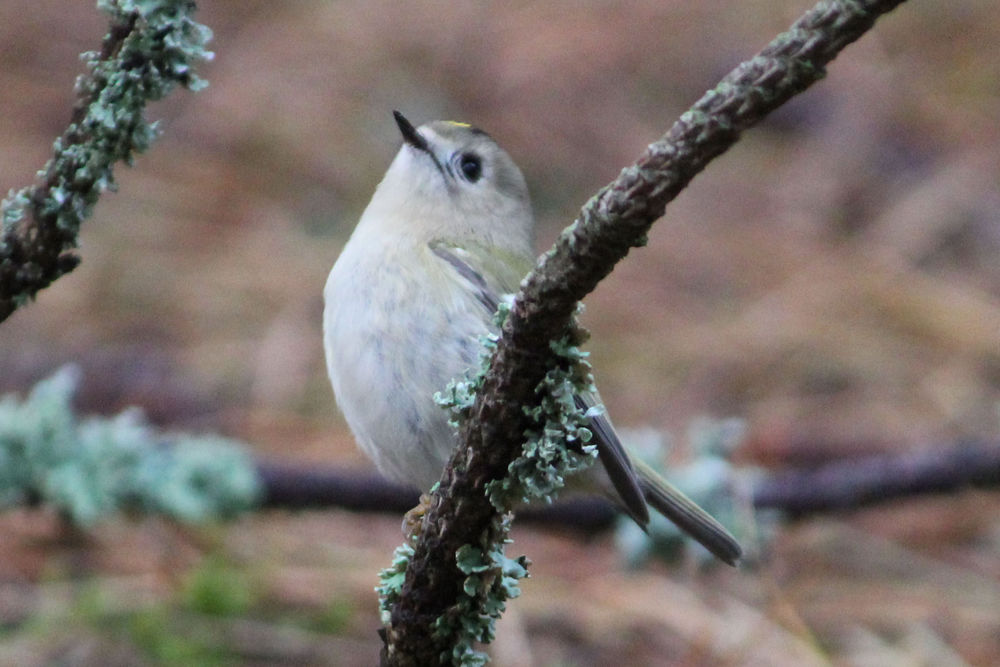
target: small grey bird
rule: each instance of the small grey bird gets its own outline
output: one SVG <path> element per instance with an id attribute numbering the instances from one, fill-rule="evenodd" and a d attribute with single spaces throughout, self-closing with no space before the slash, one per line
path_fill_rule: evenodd
<path id="1" fill-rule="evenodd" d="M 513 293 L 535 262 L 533 246 L 534 218 L 524 177 L 509 155 L 486 133 L 465 123 L 437 121 L 416 128 L 397 111 L 394 115 L 404 142 L 331 271 L 325 287 L 324 342 L 329 376 L 339 405 L 360 447 L 388 478 L 426 491 L 438 480 L 458 440 L 445 412 L 432 397 L 478 362 L 481 335 L 494 329 L 492 319 L 502 294 Z M 585 473 L 585 486 L 609 494 L 641 527 L 649 523 L 648 503 L 726 563 L 735 564 L 742 554 L 739 544 L 717 521 L 643 463 L 630 458 L 606 414 L 591 419 L 601 465 Z M 576 402 L 585 407 L 599 403 L 597 395 L 580 395 Z"/>

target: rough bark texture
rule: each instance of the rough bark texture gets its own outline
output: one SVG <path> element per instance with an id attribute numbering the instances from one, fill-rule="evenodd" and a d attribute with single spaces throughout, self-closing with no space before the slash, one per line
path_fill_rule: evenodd
<path id="1" fill-rule="evenodd" d="M 110 17 L 110 26 L 99 53 L 86 55 L 89 71 L 76 80 L 77 98 L 67 130 L 56 140 L 53 158 L 46 164 L 36 185 L 14 193 L 4 204 L 4 220 L 0 235 L 0 322 L 59 277 L 73 270 L 81 261 L 75 251 L 80 224 L 89 216 L 101 193 L 114 187 L 113 166 L 121 160 L 130 165 L 134 154 L 144 151 L 155 136 L 155 129 L 143 118 L 146 104 L 162 98 L 179 84 L 194 90 L 206 84 L 194 73 L 193 64 L 212 57 L 203 47 L 210 37 L 210 31 L 190 18 L 196 9 L 194 0 L 117 0 L 98 4 Z"/>

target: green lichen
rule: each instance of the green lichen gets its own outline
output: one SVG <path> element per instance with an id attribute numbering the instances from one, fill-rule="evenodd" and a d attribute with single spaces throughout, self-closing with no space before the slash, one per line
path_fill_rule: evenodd
<path id="1" fill-rule="evenodd" d="M 520 596 L 520 580 L 528 576 L 528 561 L 526 557 L 508 558 L 504 552 L 504 545 L 511 541 L 505 536 L 509 534 L 511 515 L 507 514 L 498 520 L 498 533 L 505 537 L 496 545 L 490 545 L 486 550 L 470 545 L 463 545 L 456 554 L 456 565 L 464 577 L 462 584 L 462 593 L 456 605 L 436 620 L 433 632 L 443 643 L 451 646 L 451 651 L 441 656 L 442 661 L 465 667 L 478 667 L 490 661 L 486 654 L 475 649 L 476 643 L 491 643 L 495 637 L 495 624 L 506 608 L 506 600 Z"/>
<path id="2" fill-rule="evenodd" d="M 398 546 L 394 552 L 392 565 L 379 573 L 380 583 L 375 590 L 379 596 L 381 621 L 385 625 L 390 625 L 392 607 L 399 599 L 405 578 L 406 569 L 414 553 L 414 548 L 409 542 Z"/>
<path id="3" fill-rule="evenodd" d="M 491 502 L 500 513 L 507 512 L 519 504 L 539 499 L 551 502 L 565 483 L 566 477 L 577 473 L 591 465 L 596 458 L 596 444 L 590 444 L 592 433 L 588 426 L 590 419 L 604 410 L 600 405 L 583 406 L 576 400 L 579 395 L 593 395 L 596 391 L 587 352 L 578 347 L 586 338 L 587 332 L 577 325 L 572 332 L 561 339 L 550 343 L 554 358 L 553 365 L 536 388 L 537 404 L 523 409 L 533 424 L 526 432 L 521 454 L 509 465 L 507 476 L 488 485 L 487 489 Z M 477 394 L 481 388 L 499 338 L 492 333 L 480 337 L 481 351 L 477 370 L 465 378 L 451 381 L 443 392 L 436 393 L 434 398 L 438 405 L 447 410 L 451 417 L 450 423 L 457 428 L 469 415 Z M 499 331 L 510 312 L 510 301 L 502 301 L 493 321 Z M 583 312 L 581 303 L 576 314 Z"/>
<path id="4" fill-rule="evenodd" d="M 582 394 L 591 394 L 596 391 L 586 353 L 577 346 L 582 332 L 575 333 L 549 344 L 556 361 L 536 389 L 538 404 L 523 409 L 534 425 L 526 431 L 521 454 L 510 463 L 507 477 L 489 484 L 487 488 L 491 502 L 499 511 L 507 511 L 518 504 L 539 499 L 550 502 L 565 484 L 566 478 L 591 466 L 597 455 L 596 444 L 591 444 L 592 434 L 588 426 L 591 417 L 603 409 L 599 406 L 586 407 L 577 402 L 577 397 Z"/>
<path id="5" fill-rule="evenodd" d="M 433 398 L 438 406 L 446 410 L 450 417 L 449 423 L 457 430 L 462 422 L 469 417 L 477 394 L 481 389 L 493 355 L 497 347 L 499 336 L 492 332 L 479 336 L 480 348 L 477 364 L 468 372 L 464 378 L 451 380 L 443 391 L 435 393 Z M 493 318 L 494 331 L 500 331 L 509 315 L 511 306 L 510 294 L 499 301 L 498 309 Z"/>
<path id="6" fill-rule="evenodd" d="M 145 151 L 157 134 L 156 124 L 147 122 L 144 115 L 146 104 L 164 97 L 179 84 L 193 91 L 203 89 L 208 83 L 195 73 L 193 67 L 196 63 L 213 59 L 213 53 L 204 49 L 212 34 L 210 29 L 191 19 L 196 4 L 189 0 L 100 0 L 97 7 L 108 14 L 113 28 L 137 23 L 141 29 L 133 30 L 113 54 L 87 52 L 81 55 L 89 72 L 77 78 L 76 93 L 89 103 L 53 146 L 54 157 L 41 172 L 54 178 L 45 197 L 35 203 L 41 215 L 55 215 L 58 227 L 74 231 L 90 212 L 101 191 L 114 188 L 113 163 L 121 161 L 131 164 L 135 153 Z M 29 188 L 11 194 L 3 206 L 4 225 L 9 226 L 20 220 L 30 201 Z"/>
<path id="7" fill-rule="evenodd" d="M 571 333 L 550 345 L 554 363 L 536 389 L 537 404 L 524 409 L 530 421 L 520 455 L 509 465 L 507 477 L 487 484 L 487 493 L 498 514 L 478 545 L 463 545 L 456 554 L 456 565 L 464 577 L 458 603 L 435 621 L 435 638 L 452 649 L 441 656 L 442 661 L 465 667 L 479 666 L 488 662 L 488 655 L 475 649 L 476 643 L 490 643 L 495 635 L 495 623 L 506 608 L 506 601 L 520 594 L 519 581 L 528 575 L 527 557 L 508 558 L 505 552 L 513 509 L 523 503 L 541 499 L 550 502 L 564 485 L 567 477 L 588 467 L 596 459 L 596 445 L 590 443 L 592 434 L 587 425 L 600 406 L 588 407 L 577 400 L 578 395 L 591 395 L 595 390 L 587 356 L 579 347 L 587 334 L 576 326 Z M 438 404 L 450 412 L 451 423 L 457 428 L 468 416 L 488 370 L 499 337 L 491 334 L 481 338 L 482 350 L 477 371 L 464 379 L 451 382 L 445 391 L 434 395 Z M 404 575 L 405 563 L 400 566 L 398 549 L 396 563 L 382 574 L 382 584 L 379 588 L 384 620 L 388 622 L 388 611 L 399 592 L 391 584 Z M 502 301 L 493 323 L 499 332 L 510 311 L 510 301 Z"/>
<path id="8" fill-rule="evenodd" d="M 243 444 L 219 437 L 176 434 L 164 436 L 147 424 L 139 410 L 133 408 L 111 418 L 94 417 L 78 421 L 71 405 L 80 374 L 72 367 L 67 367 L 36 385 L 24 401 L 12 395 L 0 397 L 0 508 L 31 504 L 48 504 L 73 523 L 86 527 L 118 511 L 163 515 L 179 521 L 194 522 L 231 518 L 256 506 L 263 494 L 251 456 Z"/>

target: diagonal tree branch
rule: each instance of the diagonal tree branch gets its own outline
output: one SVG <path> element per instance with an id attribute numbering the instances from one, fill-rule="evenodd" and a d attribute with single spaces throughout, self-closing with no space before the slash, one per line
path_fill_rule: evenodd
<path id="1" fill-rule="evenodd" d="M 68 127 L 54 145 L 54 155 L 45 166 L 36 185 L 12 193 L 3 203 L 3 221 L 0 236 L 0 322 L 61 276 L 73 270 L 81 261 L 74 252 L 81 223 L 89 216 L 102 191 L 114 188 L 113 167 L 119 160 L 131 165 L 134 154 L 145 150 L 156 135 L 156 128 L 143 117 L 146 105 L 167 95 L 179 84 L 195 91 L 207 85 L 193 71 L 193 65 L 212 56 L 204 47 L 212 32 L 191 19 L 196 6 L 194 0 L 100 0 L 97 5 L 110 16 L 110 26 L 99 53 L 86 53 L 89 72 L 76 79 L 77 100 Z"/>
<path id="2" fill-rule="evenodd" d="M 427 665 L 449 660 L 456 638 L 440 631 L 439 618 L 455 609 L 464 578 L 455 557 L 464 544 L 488 549 L 506 537 L 486 493 L 487 483 L 505 477 L 509 463 L 519 455 L 527 420 L 521 406 L 534 403 L 536 388 L 553 361 L 549 342 L 567 334 L 576 305 L 634 247 L 641 246 L 652 223 L 663 214 L 666 205 L 713 159 L 735 143 L 743 131 L 824 76 L 826 66 L 845 47 L 866 32 L 879 16 L 895 8 L 902 0 L 821 1 L 753 58 L 741 64 L 685 112 L 664 137 L 649 146 L 644 154 L 587 203 L 573 225 L 567 229 L 528 277 L 515 300 L 470 417 L 460 428 L 461 442 L 432 498 L 399 595 L 392 605 L 384 661 L 394 665 Z"/>

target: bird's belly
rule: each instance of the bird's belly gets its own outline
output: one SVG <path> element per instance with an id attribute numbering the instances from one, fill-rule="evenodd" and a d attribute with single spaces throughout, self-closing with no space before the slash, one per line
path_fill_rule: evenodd
<path id="1" fill-rule="evenodd" d="M 447 412 L 435 403 L 433 393 L 444 390 L 449 380 L 461 376 L 476 362 L 481 344 L 477 337 L 488 329 L 480 307 L 466 308 L 463 300 L 435 301 L 403 280 L 395 280 L 383 275 L 375 284 L 367 280 L 367 289 L 328 289 L 324 322 L 328 369 L 338 403 L 358 443 L 385 476 L 427 490 L 439 477 L 456 441 Z M 366 300 L 366 295 L 378 295 L 382 305 Z"/>

